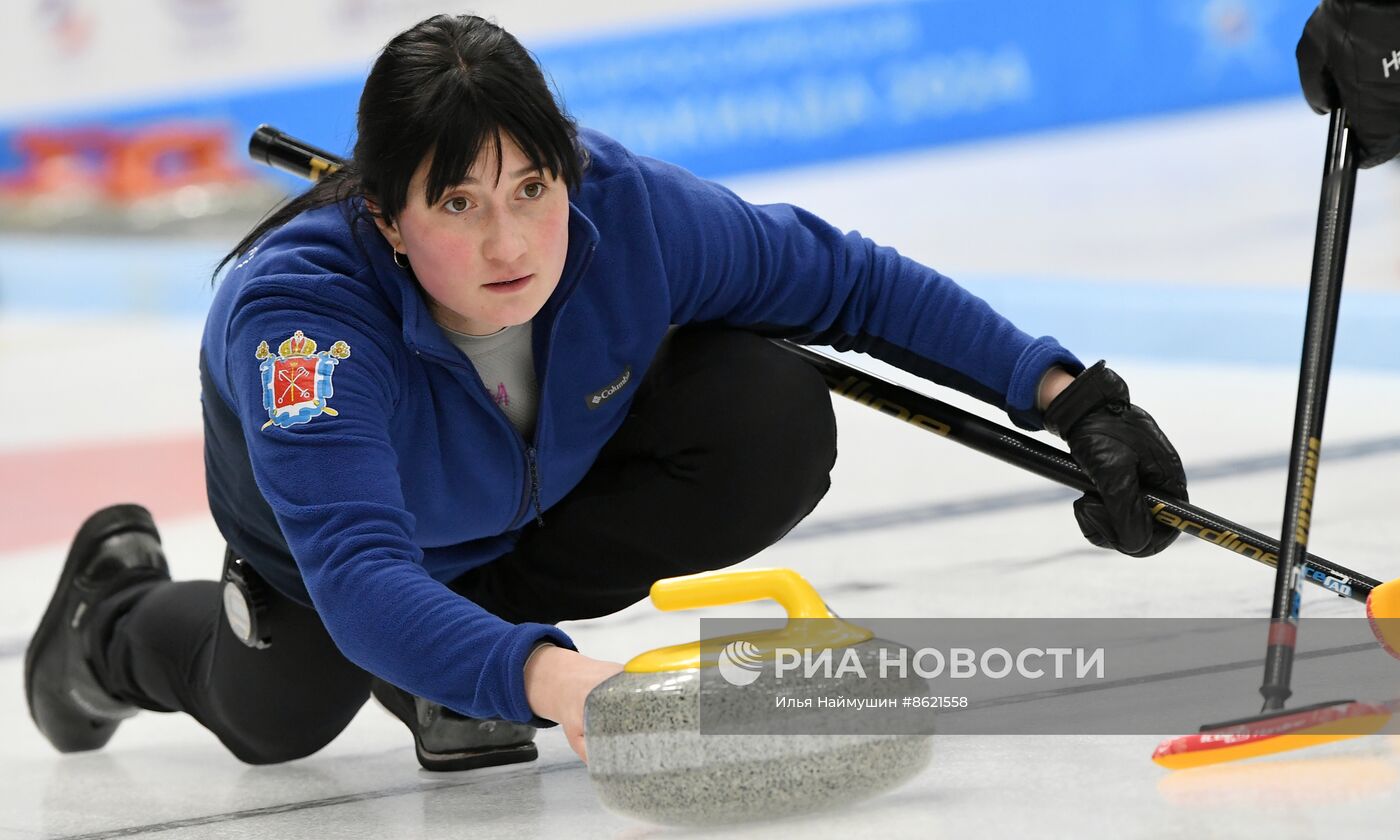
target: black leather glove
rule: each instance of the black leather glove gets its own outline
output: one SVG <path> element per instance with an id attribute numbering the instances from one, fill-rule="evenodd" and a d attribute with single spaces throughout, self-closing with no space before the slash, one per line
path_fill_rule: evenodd
<path id="1" fill-rule="evenodd" d="M 1322 0 L 1308 21 L 1297 47 L 1299 73 L 1306 100 L 1317 113 L 1328 113 L 1341 105 L 1347 109 L 1360 168 L 1369 168 L 1400 155 L 1400 3 L 1395 0 Z"/>
<path id="2" fill-rule="evenodd" d="M 1066 440 L 1075 459 L 1092 480 L 1100 493 L 1087 493 L 1074 503 L 1074 512 L 1083 534 L 1091 543 L 1137 557 L 1152 556 L 1172 543 L 1180 531 L 1154 520 L 1144 500 L 1143 492 L 1152 491 L 1187 501 L 1185 470 L 1175 449 L 1149 414 L 1131 403 L 1126 383 L 1101 361 L 1077 376 L 1050 404 L 1044 412 L 1045 428 Z"/>

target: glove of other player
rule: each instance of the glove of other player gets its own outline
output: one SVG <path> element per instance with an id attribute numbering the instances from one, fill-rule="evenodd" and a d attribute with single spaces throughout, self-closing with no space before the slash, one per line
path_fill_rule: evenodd
<path id="1" fill-rule="evenodd" d="M 1065 438 L 1076 461 L 1092 480 L 1099 493 L 1087 493 L 1074 503 L 1074 511 L 1082 533 L 1091 543 L 1137 557 L 1151 556 L 1170 545 L 1179 534 L 1177 529 L 1154 521 L 1143 495 L 1147 490 L 1187 501 L 1186 475 L 1177 452 L 1149 414 L 1131 403 L 1127 384 L 1101 361 L 1077 376 L 1046 408 L 1044 415 L 1046 429 Z"/>
<path id="2" fill-rule="evenodd" d="M 1347 110 L 1360 168 L 1370 168 L 1400 155 L 1400 4 L 1392 0 L 1322 0 L 1307 22 L 1296 52 L 1301 83 L 1308 103 L 1318 113 L 1327 113 L 1343 105 Z"/>

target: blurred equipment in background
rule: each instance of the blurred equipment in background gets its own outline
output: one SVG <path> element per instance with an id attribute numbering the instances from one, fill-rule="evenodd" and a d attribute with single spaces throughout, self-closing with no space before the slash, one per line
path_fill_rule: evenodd
<path id="1" fill-rule="evenodd" d="M 279 183 L 262 179 L 230 153 L 232 128 L 226 125 L 182 121 L 157 123 L 127 130 L 96 126 L 57 129 L 31 128 L 14 133 L 12 144 L 22 163 L 13 171 L 0 173 L 0 228 L 15 231 L 73 234 L 132 234 L 229 236 L 243 230 L 286 195 Z"/>

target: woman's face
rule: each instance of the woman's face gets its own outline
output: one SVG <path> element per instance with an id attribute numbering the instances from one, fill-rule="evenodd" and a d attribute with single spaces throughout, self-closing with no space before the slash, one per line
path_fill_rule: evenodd
<path id="1" fill-rule="evenodd" d="M 559 283 L 567 249 L 569 208 L 566 184 L 546 170 L 536 170 L 510 137 L 502 133 L 502 165 L 499 181 L 495 179 L 496 161 L 493 148 L 485 146 L 463 182 L 446 190 L 434 205 L 427 205 L 425 188 L 430 159 L 423 160 L 411 179 L 407 203 L 392 227 L 375 220 L 392 247 L 406 255 L 414 273 L 428 297 L 434 319 L 448 329 L 480 336 L 533 319 Z"/>

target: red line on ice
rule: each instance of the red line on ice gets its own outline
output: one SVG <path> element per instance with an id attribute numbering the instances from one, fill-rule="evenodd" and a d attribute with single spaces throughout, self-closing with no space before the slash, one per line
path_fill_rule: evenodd
<path id="1" fill-rule="evenodd" d="M 104 506 L 131 501 L 150 508 L 158 524 L 173 519 L 207 514 L 201 435 L 159 439 L 98 443 L 21 452 L 0 452 L 0 552 L 69 541 L 88 514 Z"/>

